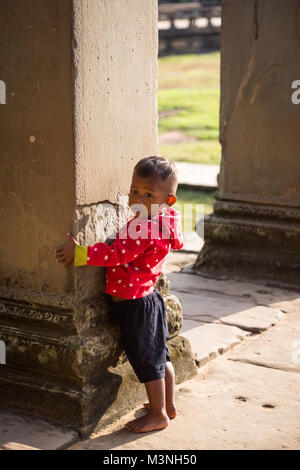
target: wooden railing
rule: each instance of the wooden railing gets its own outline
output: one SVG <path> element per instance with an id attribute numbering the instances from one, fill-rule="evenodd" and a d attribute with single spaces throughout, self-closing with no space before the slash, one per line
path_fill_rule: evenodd
<path id="1" fill-rule="evenodd" d="M 190 2 L 192 3 L 182 3 L 178 4 L 167 3 L 159 5 L 159 14 L 158 18 L 159 22 L 160 53 L 165 53 L 176 52 L 177 48 L 180 43 L 179 49 L 183 49 L 189 50 L 192 45 L 196 50 L 200 47 L 205 48 L 212 46 L 214 48 L 219 46 L 221 7 L 221 3 Z M 220 19 L 218 23 L 211 20 L 216 18 Z"/>

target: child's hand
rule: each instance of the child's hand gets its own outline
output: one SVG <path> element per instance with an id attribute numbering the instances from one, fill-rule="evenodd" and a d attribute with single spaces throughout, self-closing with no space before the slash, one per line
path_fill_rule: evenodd
<path id="1" fill-rule="evenodd" d="M 75 240 L 72 235 L 73 234 L 67 233 L 67 236 L 69 240 L 69 243 L 63 247 L 60 248 L 55 251 L 54 256 L 56 256 L 56 261 L 59 262 L 65 262 L 63 265 L 64 267 L 68 265 L 69 263 L 73 261 L 74 257 L 75 247 L 77 244 Z"/>

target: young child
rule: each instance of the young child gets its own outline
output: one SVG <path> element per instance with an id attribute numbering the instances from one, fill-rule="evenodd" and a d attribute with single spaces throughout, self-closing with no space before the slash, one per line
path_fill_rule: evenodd
<path id="1" fill-rule="evenodd" d="M 139 161 L 134 168 L 129 196 L 129 205 L 133 213 L 137 214 L 123 226 L 110 246 L 105 243 L 97 243 L 92 246 L 79 246 L 69 233 L 69 244 L 55 252 L 56 261 L 64 262 L 63 267 L 73 260 L 75 266 L 89 265 L 106 266 L 106 293 L 110 294 L 114 304 L 114 309 L 119 322 L 126 354 L 140 382 L 145 384 L 149 402 L 143 405 L 150 412 L 145 416 L 128 422 L 125 427 L 132 432 L 146 432 L 167 427 L 171 418 L 176 418 L 175 393 L 175 376 L 166 341 L 169 334 L 163 297 L 155 287 L 155 283 L 162 271 L 164 260 L 170 249 L 180 250 L 183 245 L 180 214 L 170 207 L 176 202 L 176 193 L 178 185 L 178 173 L 175 163 L 162 157 L 150 156 Z"/>

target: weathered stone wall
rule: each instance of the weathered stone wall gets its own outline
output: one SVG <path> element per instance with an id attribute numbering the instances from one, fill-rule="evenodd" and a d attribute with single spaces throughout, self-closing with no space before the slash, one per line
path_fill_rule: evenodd
<path id="1" fill-rule="evenodd" d="M 244 3 L 237 0 L 224 0 L 222 4 L 220 140 L 222 147 L 222 156 L 219 183 L 213 214 L 206 216 L 204 222 L 204 233 L 205 243 L 194 266 L 198 271 L 267 279 L 278 284 L 299 286 L 300 276 L 300 158 L 300 135 L 299 131 L 300 105 L 292 103 L 292 83 L 300 78 L 300 4 L 299 0 L 284 2 L 280 0 L 250 0 Z"/>
<path id="2" fill-rule="evenodd" d="M 63 234 L 71 229 L 75 201 L 74 178 L 75 172 L 73 126 L 73 90 L 72 86 L 73 64 L 71 44 L 72 38 L 72 1 L 2 0 L 1 4 L 0 29 L 0 78 L 6 82 L 7 103 L 1 106 L 0 120 L 1 138 L 0 227 L 0 284 L 7 287 L 46 292 L 64 292 L 73 286 L 71 270 L 63 273 L 53 261 L 54 248 L 62 242 Z"/>
<path id="3" fill-rule="evenodd" d="M 0 364 L 0 403 L 40 414 L 76 427 L 83 435 L 119 416 L 145 392 L 130 369 L 120 343 L 120 331 L 112 316 L 112 301 L 105 293 L 105 268 L 68 265 L 65 269 L 54 260 L 54 250 L 67 242 L 66 232 L 72 232 L 79 244 L 92 244 L 97 241 L 110 242 L 125 219 L 128 192 L 135 163 L 146 155 L 157 154 L 157 63 L 158 41 L 156 0 L 87 0 L 3 0 L 1 4 L 0 27 L 0 69 L 7 87 L 7 104 L 1 106 L 0 125 L 2 141 L 0 195 L 1 200 L 0 251 L 0 339 L 6 344 L 6 364 Z M 179 382 L 196 372 L 188 342 L 177 337 L 183 317 L 177 298 L 169 295 L 166 279 L 162 276 L 158 284 L 166 299 L 170 337 L 170 352 Z"/>
<path id="4" fill-rule="evenodd" d="M 251 0 L 243 3 L 233 0 L 225 0 L 222 11 L 221 103 L 220 136 L 222 147 L 222 168 L 218 198 L 299 207 L 300 195 L 299 177 L 300 173 L 300 137 L 299 128 L 300 106 L 292 103 L 292 82 L 300 77 L 299 53 L 300 49 L 300 5 L 298 0 L 283 2 L 279 0 Z"/>

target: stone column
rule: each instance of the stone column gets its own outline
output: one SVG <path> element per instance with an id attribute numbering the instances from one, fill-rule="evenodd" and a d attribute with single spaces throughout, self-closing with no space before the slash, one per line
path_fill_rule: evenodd
<path id="1" fill-rule="evenodd" d="M 222 4 L 220 142 L 222 146 L 222 157 L 219 184 L 215 199 L 213 213 L 204 219 L 204 233 L 205 243 L 193 268 L 205 273 L 224 274 L 264 279 L 271 283 L 300 287 L 300 157 L 300 104 L 293 104 L 292 95 L 296 91 L 292 86 L 293 82 L 300 79 L 300 2 L 296 0 L 285 1 L 273 0 L 239 2 L 239 0 L 224 0 Z"/>
<path id="2" fill-rule="evenodd" d="M 62 266 L 53 256 L 54 250 L 67 242 L 66 232 L 72 232 L 78 243 L 89 244 L 114 238 L 121 209 L 126 207 L 128 191 L 134 165 L 140 158 L 157 153 L 158 146 L 157 123 L 157 65 L 158 37 L 156 0 L 87 0 L 2 0 L 0 20 L 0 79 L 6 84 L 6 103 L 0 107 L 1 148 L 0 301 L 0 341 L 5 344 L 6 363 L 0 365 L 0 403 L 38 414 L 74 427 L 84 436 L 121 415 L 143 397 L 144 387 L 139 384 L 122 352 L 119 329 L 111 315 L 112 300 L 104 292 L 105 268 Z M 178 340 L 172 355 L 179 355 L 178 371 L 186 360 L 188 375 L 195 372 L 189 345 L 181 347 Z M 168 316 L 178 334 L 178 319 Z M 162 288 L 168 284 L 162 279 Z M 181 314 L 180 304 L 176 311 Z"/>

